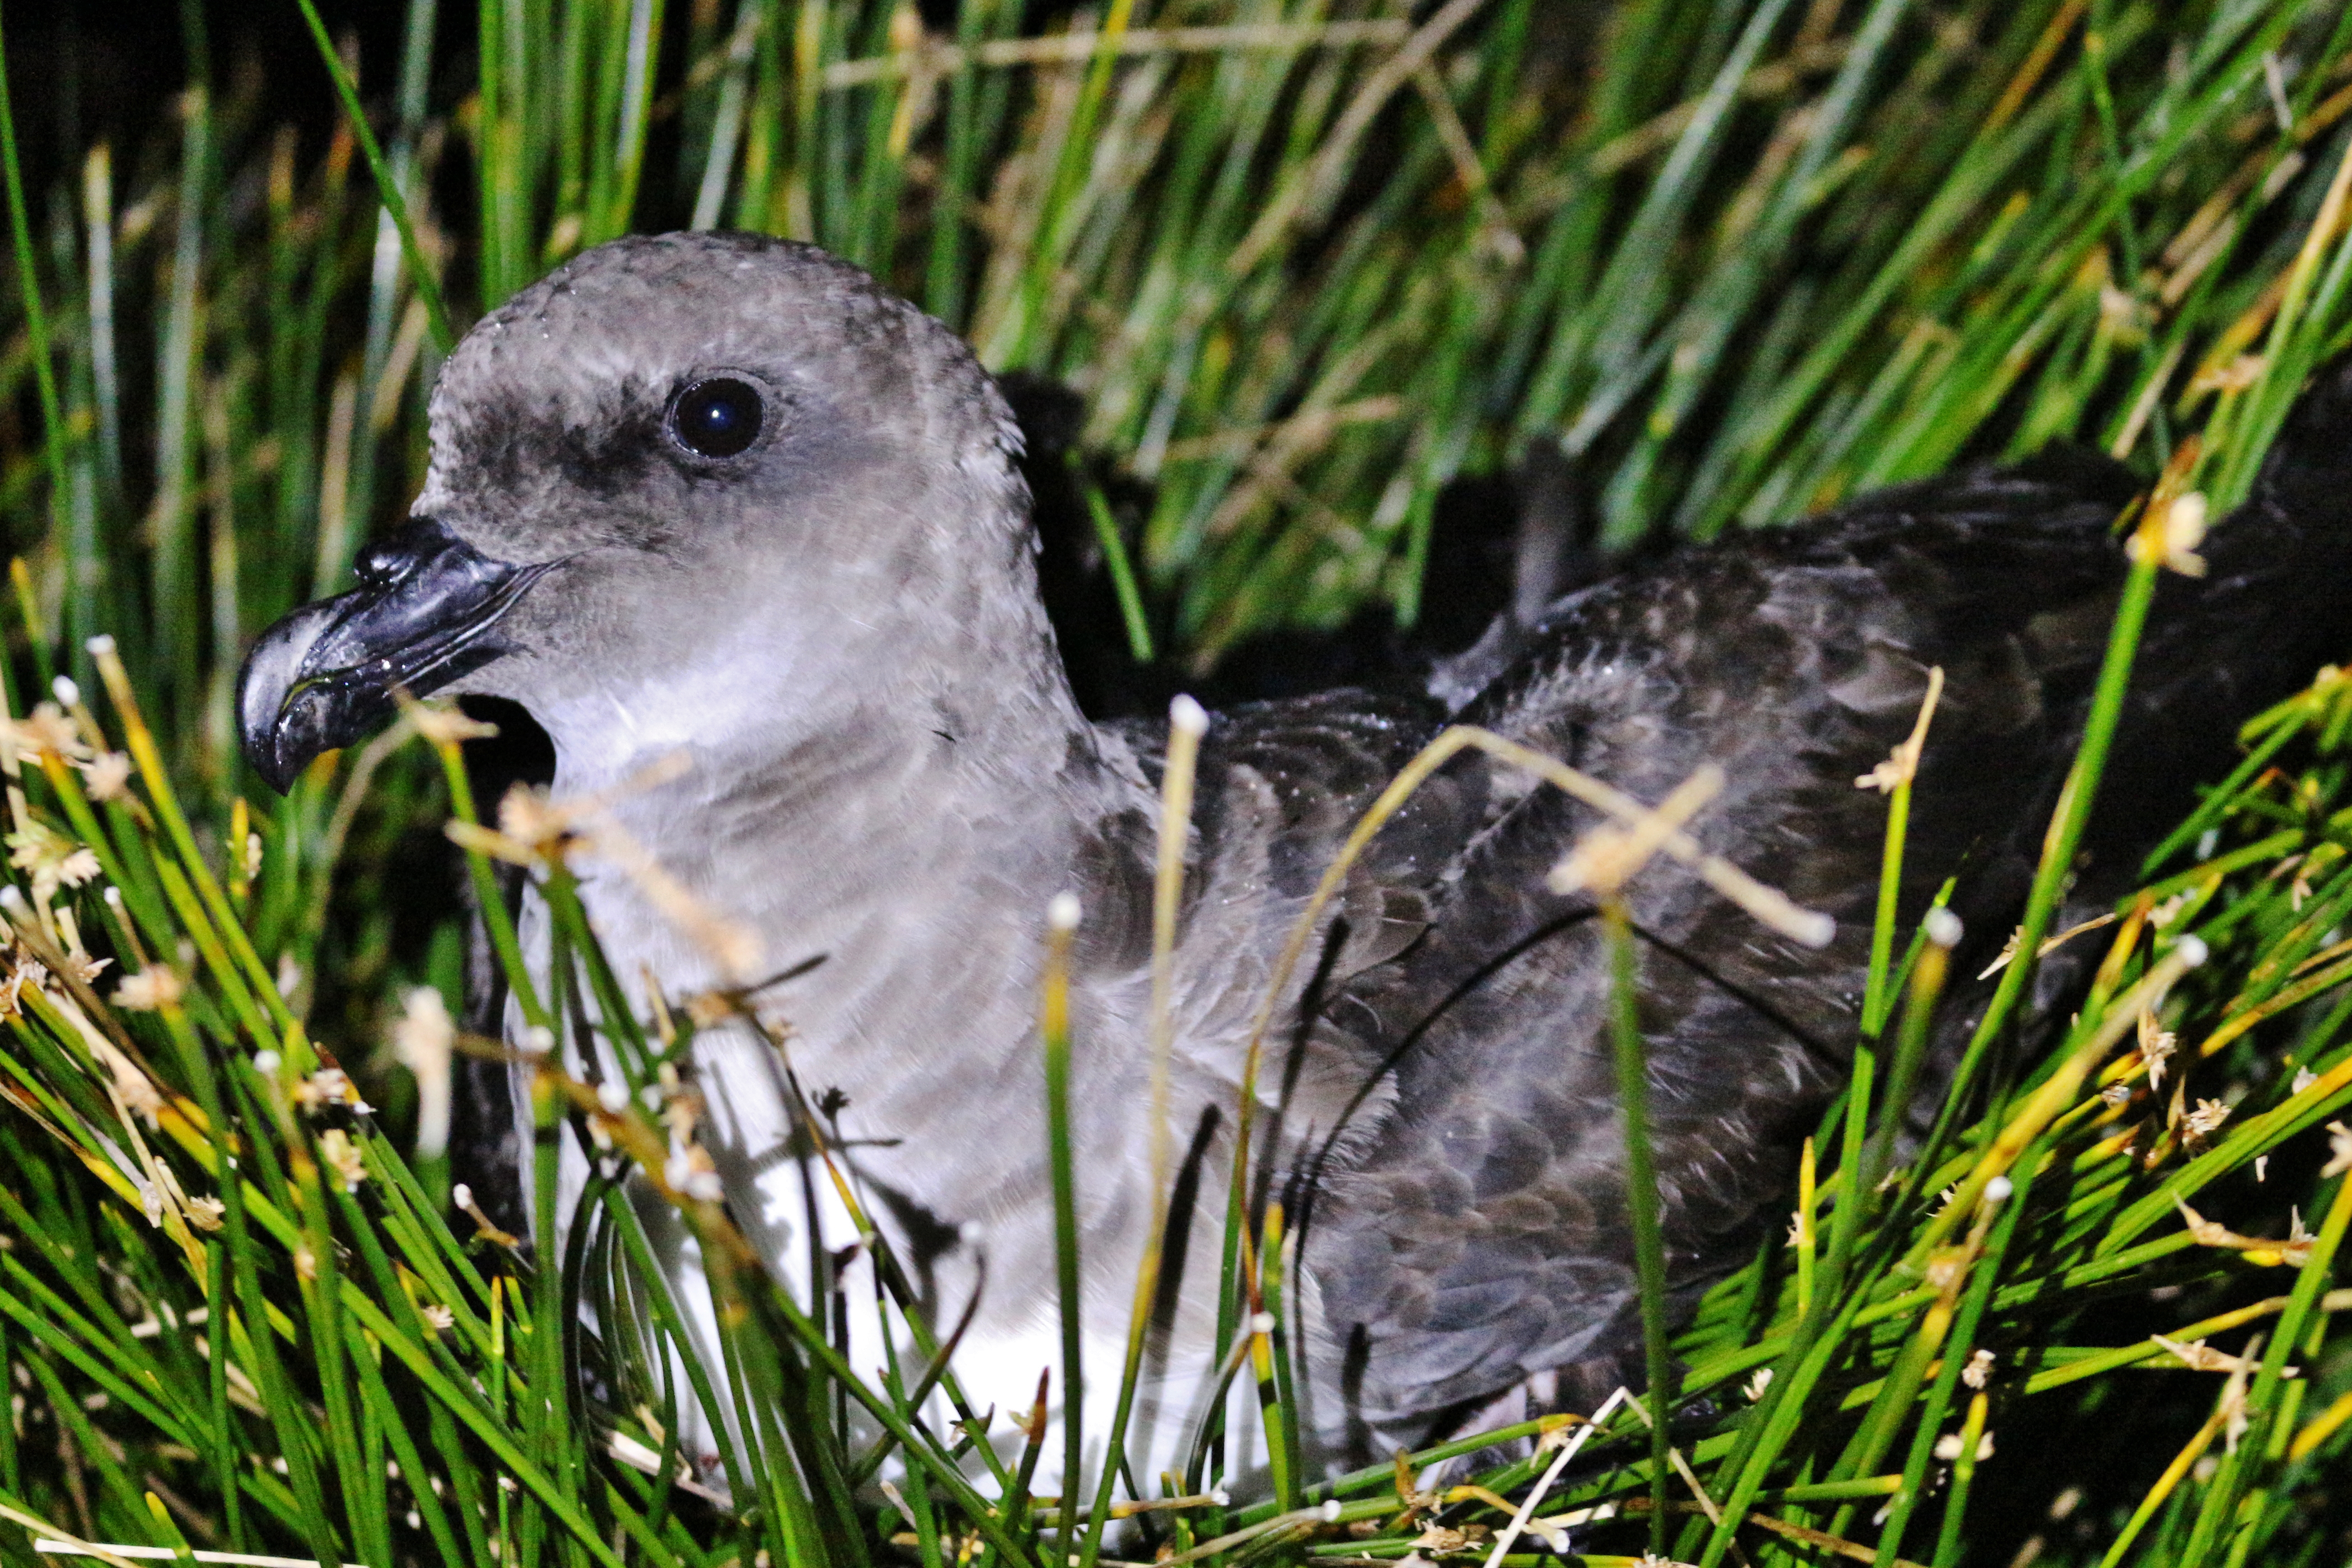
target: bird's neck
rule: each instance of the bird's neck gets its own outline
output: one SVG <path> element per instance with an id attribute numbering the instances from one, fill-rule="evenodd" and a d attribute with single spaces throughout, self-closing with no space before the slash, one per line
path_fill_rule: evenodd
<path id="1" fill-rule="evenodd" d="M 838 1087 L 872 1113 L 912 1124 L 931 1113 L 918 1103 L 925 1067 L 950 1050 L 970 1069 L 1027 1060 L 1048 900 L 1093 873 L 1085 860 L 1106 819 L 1150 813 L 1152 799 L 1130 754 L 1077 712 L 1040 616 L 1036 625 L 933 648 L 876 647 L 835 699 L 822 685 L 738 658 L 725 673 L 681 671 L 678 703 L 659 693 L 641 706 L 608 692 L 549 724 L 558 750 L 557 797 L 600 799 L 624 835 L 705 914 L 749 938 L 758 955 L 730 977 L 707 937 L 625 854 L 591 855 L 581 866 L 584 900 L 620 974 L 652 973 L 672 998 L 719 984 L 761 979 L 822 955 L 822 964 L 760 997 L 795 1033 L 795 1061 L 810 1091 Z M 914 1136 L 919 1126 L 876 1127 L 872 1136 Z"/>

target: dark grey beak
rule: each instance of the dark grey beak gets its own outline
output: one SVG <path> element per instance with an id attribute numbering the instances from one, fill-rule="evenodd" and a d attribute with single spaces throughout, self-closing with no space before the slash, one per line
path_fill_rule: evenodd
<path id="1" fill-rule="evenodd" d="M 418 520 L 362 552 L 355 569 L 357 589 L 293 612 L 265 632 L 247 657 L 240 679 L 239 711 L 243 747 L 250 763 L 272 787 L 283 794 L 308 762 L 325 751 L 351 744 L 394 712 L 397 691 L 420 698 L 512 650 L 494 631 L 500 619 L 552 563 L 520 566 L 486 558 L 437 521 Z"/>

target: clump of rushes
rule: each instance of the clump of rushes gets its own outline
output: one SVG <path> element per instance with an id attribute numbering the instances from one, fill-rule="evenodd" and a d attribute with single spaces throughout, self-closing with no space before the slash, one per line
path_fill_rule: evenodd
<path id="1" fill-rule="evenodd" d="M 255 78 L 201 68 L 138 149 L 79 148 L 66 177 L 28 187 L 0 96 L 8 221 L 0 511 L 14 544 L 0 750 L 11 871 L 0 1004 L 0 1561 L 30 1562 L 36 1538 L 131 1560 L 741 1564 L 1464 1560 L 1930 1563 L 2220 1563 L 2333 1559 L 2351 1521 L 2352 1377 L 2334 1264 L 2352 1211 L 2351 679 L 2335 671 L 2260 716 L 2106 924 L 2051 931 L 2155 584 L 2239 499 L 2308 369 L 2352 341 L 2352 16 L 2316 4 L 1639 0 L 1562 20 L 1547 0 L 1113 2 L 1028 35 L 1013 0 L 966 0 L 944 31 L 871 0 L 536 0 L 483 6 L 477 47 L 443 60 L 434 4 L 412 0 L 394 58 L 356 57 L 300 10 L 351 117 L 320 147 L 270 125 Z M 1906 1126 L 1955 924 L 1880 910 L 1855 1084 L 1807 1141 L 1793 1218 L 1676 1328 L 1649 1301 L 1650 1360 L 1672 1389 L 1328 1478 L 1298 1450 L 1281 1214 L 1230 1226 L 1224 1376 L 1257 1384 L 1263 1433 L 1206 1433 L 1186 1475 L 1149 1479 L 1076 1465 L 1069 1497 L 1033 1497 L 957 1389 L 950 1323 L 926 1322 L 885 1258 L 882 1300 L 792 1299 L 760 1272 L 715 1200 L 680 1063 L 719 997 L 650 999 L 608 971 L 572 890 L 572 856 L 629 857 L 562 802 L 478 803 L 459 756 L 467 721 L 424 710 L 256 810 L 235 756 L 229 697 L 243 637 L 340 579 L 419 477 L 422 395 L 454 329 L 565 256 L 618 232 L 692 223 L 776 229 L 856 258 L 971 335 L 992 366 L 1052 372 L 1087 395 L 1078 473 L 1133 645 L 1202 663 L 1256 627 L 1334 622 L 1371 600 L 1415 620 L 1444 488 L 1557 441 L 1596 498 L 1605 543 L 1775 520 L 1970 457 L 2084 439 L 2139 466 L 2150 483 L 2089 736 L 1994 997 L 1941 1116 Z M 627 1082 L 591 1087 L 530 1058 L 538 1256 L 451 1186 L 444 1142 L 455 1058 L 503 1050 L 457 1032 L 458 926 L 394 874 L 452 817 L 522 1013 L 543 1026 L 593 995 Z M 615 1179 L 641 1170 L 702 1239 L 725 1310 L 725 1364 L 698 1362 Z M 2048 942 L 2104 945 L 2084 1006 L 2036 1063 L 2003 1052 Z M 494 861 L 540 879 L 554 919 L 550 968 L 521 965 Z M 680 1473 L 678 1410 L 719 1407 L 724 1499 Z M 599 1161 L 577 1215 L 554 1214 L 553 1129 L 570 1118 Z M 1913 749 L 1864 781 L 1887 793 L 1889 888 L 1905 850 Z M 845 1365 L 842 1312 L 880 1313 L 891 1364 Z M 1588 845 L 1576 874 L 1645 875 L 1622 845 Z M 1715 884 L 1766 918 L 1801 918 L 1723 867 Z M 1068 1043 L 1049 983 L 1041 1031 L 1050 1064 Z M 1475 1475 L 1460 1467 L 1517 1438 L 1526 1455 Z"/>

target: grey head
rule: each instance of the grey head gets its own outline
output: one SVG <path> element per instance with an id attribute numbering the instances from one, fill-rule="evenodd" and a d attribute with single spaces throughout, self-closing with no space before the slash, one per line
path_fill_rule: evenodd
<path id="1" fill-rule="evenodd" d="M 239 699 L 244 746 L 258 772 L 282 790 L 315 754 L 350 742 L 392 712 L 395 693 L 484 692 L 520 700 L 551 731 L 560 752 L 633 754 L 677 741 L 681 715 L 732 701 L 757 707 L 760 725 L 817 731 L 841 706 L 903 699 L 902 685 L 943 679 L 930 649 L 943 627 L 1050 648 L 1035 598 L 1015 425 L 989 377 L 952 332 L 815 247 L 763 237 L 708 233 L 625 238 L 588 251 L 478 322 L 449 358 L 430 400 L 431 467 L 407 527 L 362 555 L 354 591 L 295 612 L 266 634 L 248 658 Z"/>

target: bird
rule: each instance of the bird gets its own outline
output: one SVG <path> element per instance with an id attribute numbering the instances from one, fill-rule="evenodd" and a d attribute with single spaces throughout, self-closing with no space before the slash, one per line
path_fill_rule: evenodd
<path id="1" fill-rule="evenodd" d="M 852 1217 L 802 1157 L 821 1134 L 938 1321 L 964 1321 L 956 1364 L 974 1405 L 1024 1411 L 1058 1353 L 1052 1190 L 1038 1015 L 1051 908 L 1069 916 L 1070 1115 L 1087 1365 L 1119 1365 L 1135 1271 L 1157 1227 L 1165 1243 L 1136 1471 L 1156 1475 L 1199 1425 L 1198 1385 L 1229 1353 L 1215 1339 L 1220 1226 L 1254 1025 L 1273 991 L 1246 1199 L 1297 1215 L 1292 1300 L 1308 1436 L 1329 1457 L 1387 1453 L 1637 1376 L 1639 1330 L 1623 1136 L 1610 1050 L 1610 952 L 1592 889 L 1558 891 L 1553 868 L 1608 819 L 1592 805 L 1475 749 L 1437 770 L 1368 843 L 1286 977 L 1278 960 L 1344 839 L 1399 771 L 1450 725 L 1476 725 L 1654 803 L 1708 768 L 1722 785 L 1687 834 L 1816 918 L 1766 925 L 1682 864 L 1655 865 L 1625 887 L 1670 1295 L 1682 1303 L 1747 1255 L 1789 1191 L 1795 1145 L 1843 1081 L 1853 1055 L 1886 816 L 1865 781 L 1911 731 L 1931 679 L 1942 692 L 1918 766 L 1899 910 L 1913 923 L 1949 878 L 1966 966 L 2013 925 L 2090 703 L 2129 563 L 2117 522 L 2147 487 L 2123 464 L 2070 447 L 1874 492 L 1823 515 L 1636 561 L 1516 616 L 1507 656 L 1468 693 L 1337 687 L 1218 710 L 1095 721 L 1079 710 L 1040 599 L 1016 426 L 992 380 L 957 335 L 856 268 L 802 242 L 702 231 L 618 239 L 583 252 L 488 314 L 445 362 L 430 401 L 430 465 L 407 523 L 362 553 L 352 590 L 291 613 L 250 649 L 238 692 L 245 754 L 272 786 L 388 719 L 399 694 L 495 698 L 526 709 L 552 742 L 556 799 L 588 802 L 631 852 L 583 858 L 577 890 L 614 969 L 677 999 L 782 973 L 749 1004 L 772 1028 L 721 1020 L 694 1037 L 698 1146 L 730 1216 L 772 1268 L 806 1291 L 827 1247 L 859 1262 Z M 2296 688 L 2347 640 L 2341 574 L 2352 553 L 2352 369 L 2319 371 L 2242 507 L 2175 551 L 2147 623 L 2075 894 L 2111 897 L 2246 712 Z M 1161 1061 L 1153 1046 L 1153 896 L 1171 742 L 1198 730 L 1198 745 Z M 641 1202 L 658 1264 L 707 1333 L 710 1309 L 691 1236 Z M 616 1070 L 586 1036 L 556 1043 L 579 1073 Z M 1096 1374 L 1064 1419 L 1097 1420 L 1115 1377 Z M 545 952 L 547 908 L 529 899 L 525 946 Z M 573 1142 L 563 1179 L 577 1193 L 589 1154 Z"/>

